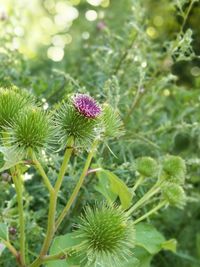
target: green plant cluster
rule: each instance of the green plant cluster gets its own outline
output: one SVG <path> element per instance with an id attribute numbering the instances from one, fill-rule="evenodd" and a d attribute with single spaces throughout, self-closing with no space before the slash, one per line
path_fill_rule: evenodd
<path id="1" fill-rule="evenodd" d="M 80 222 L 78 217 L 81 212 L 87 225 L 87 212 L 96 219 L 102 208 L 96 204 L 105 202 L 112 206 L 114 202 L 129 214 L 130 219 L 134 222 L 141 218 L 149 223 L 139 222 L 134 225 L 134 238 L 133 255 L 128 262 L 124 261 L 124 267 L 198 267 L 200 263 L 200 181 L 199 177 L 200 169 L 199 150 L 200 146 L 199 103 L 200 70 L 199 59 L 199 23 L 200 5 L 198 0 L 170 0 L 152 1 L 135 0 L 111 1 L 104 0 L 98 5 L 93 5 L 91 0 L 36 1 L 26 8 L 18 0 L 7 0 L 5 4 L 7 11 L 0 10 L 0 39 L 1 43 L 0 56 L 0 126 L 2 134 L 0 152 L 1 183 L 0 201 L 2 238 L 7 241 L 6 231 L 10 242 L 19 250 L 20 229 L 17 196 L 14 189 L 11 170 L 15 164 L 19 165 L 17 173 L 21 173 L 23 192 L 23 199 L 28 260 L 34 260 L 40 251 L 45 236 L 48 217 L 49 191 L 42 185 L 41 175 L 48 189 L 55 185 L 63 160 L 64 150 L 68 147 L 72 156 L 58 194 L 56 217 L 61 213 L 76 186 L 95 138 L 101 137 L 94 161 L 87 169 L 81 188 L 67 215 L 58 229 L 51 245 L 48 256 L 58 255 L 62 258 L 69 254 L 68 260 L 49 261 L 47 266 L 72 266 L 94 260 L 91 254 L 80 259 L 76 252 L 80 239 L 73 236 Z M 96 98 L 102 105 L 103 115 L 94 121 L 74 112 L 73 105 L 67 105 L 75 93 L 88 93 Z M 16 262 L 7 249 L 2 250 L 0 266 L 5 267 L 16 266 Z M 66 9 L 70 6 L 72 13 L 79 16 L 66 24 L 56 23 Z M 53 61 L 50 51 L 62 51 L 64 57 L 59 61 Z M 95 11 L 98 17 L 93 22 L 86 19 L 86 12 Z M 73 129 L 72 118 L 81 122 Z M 71 134 L 76 137 L 76 141 L 69 140 Z M 128 212 L 137 203 L 134 213 Z"/>

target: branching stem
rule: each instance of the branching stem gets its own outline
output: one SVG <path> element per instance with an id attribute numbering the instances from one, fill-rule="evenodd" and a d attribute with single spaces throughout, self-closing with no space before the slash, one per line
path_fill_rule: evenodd
<path id="1" fill-rule="evenodd" d="M 69 199 L 65 207 L 58 218 L 56 222 L 56 230 L 57 230 L 59 226 L 67 214 L 71 207 L 78 194 L 81 187 L 84 181 L 85 176 L 86 176 L 92 159 L 96 151 L 97 143 L 98 145 L 98 140 L 95 140 L 93 144 L 91 149 L 86 160 L 84 168 L 74 190 Z"/>

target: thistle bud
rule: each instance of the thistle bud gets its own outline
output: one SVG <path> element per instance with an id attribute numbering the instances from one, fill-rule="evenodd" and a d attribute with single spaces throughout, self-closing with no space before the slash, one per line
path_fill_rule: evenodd
<path id="1" fill-rule="evenodd" d="M 87 256 L 88 263 L 92 263 L 96 266 L 121 266 L 122 262 L 126 257 L 130 255 L 135 243 L 134 239 L 135 235 L 134 227 L 132 222 L 124 212 L 120 208 L 114 207 L 108 207 L 104 205 L 100 208 L 96 208 L 93 210 L 90 208 L 86 208 L 85 215 L 81 217 L 80 222 L 78 226 L 79 229 L 75 232 L 79 238 L 80 238 L 84 241 L 80 244 L 80 253 Z"/>
<path id="2" fill-rule="evenodd" d="M 162 178 L 168 180 L 169 182 L 173 182 L 179 184 L 184 184 L 186 172 L 186 167 L 185 162 L 181 157 L 177 156 L 170 155 L 166 157 L 163 162 L 163 169 Z"/>
<path id="3" fill-rule="evenodd" d="M 136 170 L 142 175 L 146 177 L 153 177 L 153 178 L 157 177 L 159 168 L 157 163 L 153 158 L 149 157 L 141 157 L 136 160 Z"/>
<path id="4" fill-rule="evenodd" d="M 46 112 L 39 108 L 27 108 L 23 110 L 8 129 L 10 142 L 13 147 L 26 154 L 30 149 L 35 152 L 39 152 L 42 148 L 46 147 L 48 143 L 52 141 L 53 128 L 50 117 Z"/>
<path id="5" fill-rule="evenodd" d="M 186 202 L 186 196 L 184 191 L 182 187 L 179 185 L 172 183 L 168 183 L 170 184 L 165 185 L 162 189 L 163 198 L 172 206 L 178 207 L 179 208 L 183 208 Z"/>
<path id="6" fill-rule="evenodd" d="M 10 125 L 22 109 L 26 107 L 25 106 L 31 103 L 31 101 L 29 97 L 27 97 L 27 94 L 23 93 L 20 94 L 18 89 L 17 88 L 7 89 L 0 88 L 0 127 L 1 129 L 5 127 Z"/>
<path id="7" fill-rule="evenodd" d="M 55 122 L 58 129 L 59 134 L 61 143 L 65 144 L 68 137 L 73 136 L 76 143 L 81 144 L 89 143 L 94 140 L 94 139 L 98 133 L 99 120 L 98 118 L 101 113 L 101 108 L 94 99 L 87 95 L 79 94 L 73 97 L 67 102 L 62 103 L 58 109 L 55 115 Z"/>

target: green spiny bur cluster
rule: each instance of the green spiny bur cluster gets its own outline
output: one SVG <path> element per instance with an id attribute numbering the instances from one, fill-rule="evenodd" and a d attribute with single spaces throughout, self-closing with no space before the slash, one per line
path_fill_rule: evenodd
<path id="1" fill-rule="evenodd" d="M 67 139 L 71 136 L 74 137 L 76 143 L 81 145 L 89 143 L 91 143 L 98 134 L 98 125 L 99 121 L 98 118 L 89 118 L 78 112 L 77 112 L 75 108 L 70 101 L 61 104 L 55 114 L 55 123 L 58 130 L 59 139 L 61 144 L 65 144 Z"/>
<path id="2" fill-rule="evenodd" d="M 76 232 L 78 237 L 84 239 L 80 247 L 80 253 L 86 256 L 88 261 L 92 263 L 99 264 L 103 266 L 121 266 L 122 261 L 126 260 L 126 257 L 130 255 L 135 243 L 135 233 L 133 224 L 126 215 L 120 208 L 116 207 L 109 207 L 104 204 L 102 207 L 97 207 L 94 209 L 86 208 L 85 215 L 81 217 L 78 227 L 79 228 Z"/>
<path id="3" fill-rule="evenodd" d="M 24 92 L 20 93 L 21 92 L 15 88 L 10 89 L 0 89 L 0 126 L 6 128 L 3 130 L 8 132 L 7 140 L 14 149 L 24 153 L 26 156 L 28 151 L 38 152 L 44 148 L 48 148 L 50 144 L 56 142 L 63 147 L 65 147 L 68 140 L 71 136 L 74 140 L 75 145 L 86 147 L 92 143 L 96 138 L 113 137 L 117 137 L 120 133 L 118 130 L 121 124 L 119 117 L 114 115 L 114 111 L 108 107 L 103 112 L 99 104 L 91 97 L 85 94 L 76 94 L 66 101 L 62 102 L 54 112 L 50 114 L 39 107 L 32 101 L 32 97 Z"/>
<path id="4" fill-rule="evenodd" d="M 12 146 L 22 151 L 22 152 L 26 152 L 30 149 L 37 152 L 46 146 L 52 137 L 53 131 L 52 121 L 45 111 L 39 108 L 33 107 L 35 108 L 27 108 L 17 117 L 13 123 L 11 128 L 7 129 L 10 136 L 10 141 Z"/>
<path id="5" fill-rule="evenodd" d="M 162 164 L 163 167 L 162 178 L 169 181 L 169 182 L 173 182 L 179 184 L 184 184 L 186 172 L 186 167 L 185 162 L 182 158 L 178 156 L 169 155 L 165 157 Z"/>
<path id="6" fill-rule="evenodd" d="M 3 127 L 9 126 L 12 121 L 16 118 L 20 111 L 22 111 L 27 105 L 31 105 L 32 103 L 32 99 L 26 93 L 22 91 L 20 92 L 17 88 L 9 89 L 0 88 L 0 126 L 1 130 Z"/>
<path id="7" fill-rule="evenodd" d="M 186 196 L 184 191 L 182 187 L 179 185 L 173 183 L 169 183 L 162 187 L 162 191 L 163 197 L 169 204 L 169 205 L 174 206 L 182 209 L 186 202 Z"/>
<path id="8" fill-rule="evenodd" d="M 136 170 L 142 175 L 146 177 L 157 177 L 159 168 L 158 164 L 153 158 L 149 157 L 141 157 L 136 160 Z"/>

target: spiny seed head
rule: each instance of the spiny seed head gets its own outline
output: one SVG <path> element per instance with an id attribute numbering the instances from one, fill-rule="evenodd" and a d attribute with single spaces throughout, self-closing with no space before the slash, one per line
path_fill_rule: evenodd
<path id="1" fill-rule="evenodd" d="M 169 181 L 169 182 L 173 182 L 179 184 L 184 184 L 186 172 L 186 167 L 185 162 L 182 158 L 178 156 L 169 155 L 167 156 L 166 156 L 163 162 L 163 169 L 162 178 Z"/>
<path id="2" fill-rule="evenodd" d="M 79 113 L 88 118 L 95 118 L 99 116 L 101 112 L 101 108 L 100 107 L 95 100 L 91 97 L 85 94 L 76 94 L 73 98 L 73 102 L 74 106 L 77 110 Z"/>
<path id="3" fill-rule="evenodd" d="M 0 88 L 0 128 L 2 129 L 10 124 L 15 118 L 24 107 L 29 104 L 30 105 L 32 101 L 22 90 L 21 93 L 19 89 L 14 87 L 15 88 L 6 89 Z"/>
<path id="4" fill-rule="evenodd" d="M 110 105 L 106 104 L 103 107 L 102 118 L 102 122 L 104 130 L 103 133 L 104 136 L 109 138 L 113 138 L 118 137 L 124 134 L 124 131 L 123 124 L 119 116 L 119 115 Z"/>
<path id="5" fill-rule="evenodd" d="M 89 208 L 86 208 L 85 215 L 81 217 L 78 227 L 79 228 L 76 232 L 78 237 L 82 239 L 83 241 L 80 246 L 80 253 L 87 255 L 87 261 L 94 263 L 99 266 L 121 266 L 122 261 L 126 260 L 130 255 L 135 243 L 135 233 L 133 223 L 129 219 L 127 215 L 120 208 L 116 207 L 110 207 L 103 205 L 102 207 L 93 209 Z"/>
<path id="6" fill-rule="evenodd" d="M 9 137 L 11 145 L 16 149 L 20 150 L 21 152 L 26 153 L 30 149 L 35 152 L 39 152 L 43 148 L 50 142 L 53 134 L 53 128 L 51 120 L 49 116 L 46 112 L 39 108 L 25 108 L 17 117 L 8 129 Z"/>
<path id="7" fill-rule="evenodd" d="M 157 177 L 159 169 L 157 162 L 152 158 L 150 157 L 141 157 L 136 160 L 136 170 L 142 175 L 146 177 Z"/>
<path id="8" fill-rule="evenodd" d="M 66 144 L 66 140 L 71 136 L 74 137 L 76 145 L 77 144 L 84 145 L 92 142 L 99 133 L 99 119 L 97 118 L 86 116 L 80 112 L 76 108 L 71 101 L 66 101 L 68 102 L 63 102 L 56 111 L 55 116 L 55 122 L 61 143 L 62 144 Z"/>
<path id="9" fill-rule="evenodd" d="M 170 205 L 175 206 L 182 209 L 186 202 L 186 196 L 184 191 L 182 187 L 179 185 L 173 183 L 169 183 L 164 186 L 163 185 L 162 192 L 163 196 L 165 200 L 167 200 Z"/>

